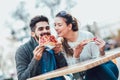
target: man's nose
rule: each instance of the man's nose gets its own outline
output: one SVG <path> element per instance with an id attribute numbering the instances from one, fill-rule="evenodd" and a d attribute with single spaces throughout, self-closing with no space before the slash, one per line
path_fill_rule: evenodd
<path id="1" fill-rule="evenodd" d="M 44 28 L 43 31 L 44 33 L 48 32 L 48 30 Z"/>

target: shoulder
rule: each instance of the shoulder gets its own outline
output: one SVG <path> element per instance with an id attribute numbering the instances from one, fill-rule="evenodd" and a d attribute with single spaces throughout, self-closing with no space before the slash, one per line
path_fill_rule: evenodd
<path id="1" fill-rule="evenodd" d="M 25 43 L 23 46 L 23 44 L 19 46 L 16 51 L 16 56 L 26 54 L 24 53 L 25 51 L 25 47 L 24 49 L 25 45 Z"/>
<path id="2" fill-rule="evenodd" d="M 16 52 L 16 56 L 21 55 L 25 55 L 25 53 L 26 53 L 29 46 L 30 46 L 30 42 L 29 41 L 25 43 L 20 45 L 17 49 Z"/>

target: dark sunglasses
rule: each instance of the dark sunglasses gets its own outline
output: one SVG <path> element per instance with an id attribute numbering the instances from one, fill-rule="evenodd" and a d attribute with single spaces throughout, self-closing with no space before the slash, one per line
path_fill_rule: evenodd
<path id="1" fill-rule="evenodd" d="M 44 29 L 49 30 L 50 30 L 50 27 L 48 26 L 44 27 L 39 27 L 38 29 L 39 31 L 43 31 Z"/>

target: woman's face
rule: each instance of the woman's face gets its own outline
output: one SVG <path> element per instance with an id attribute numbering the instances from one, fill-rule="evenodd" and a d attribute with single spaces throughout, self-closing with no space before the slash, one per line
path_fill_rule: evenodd
<path id="1" fill-rule="evenodd" d="M 60 17 L 56 17 L 55 20 L 55 24 L 54 22 L 55 29 L 57 33 L 58 36 L 61 37 L 66 37 L 69 31 L 69 26 L 67 26 L 67 25 L 64 18 Z"/>

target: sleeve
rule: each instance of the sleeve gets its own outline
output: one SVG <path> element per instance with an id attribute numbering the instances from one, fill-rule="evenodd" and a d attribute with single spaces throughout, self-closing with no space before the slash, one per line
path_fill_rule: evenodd
<path id="1" fill-rule="evenodd" d="M 80 57 L 78 58 L 73 57 L 74 63 L 75 65 L 75 63 L 79 63 L 80 61 Z"/>
<path id="2" fill-rule="evenodd" d="M 91 47 L 90 45 L 91 53 L 91 58 L 95 58 L 99 56 L 100 53 L 99 48 L 95 43 L 96 42 L 91 42 Z"/>
<path id="3" fill-rule="evenodd" d="M 33 77 L 34 74 L 36 70 L 35 70 L 38 64 L 38 61 L 34 59 L 30 60 L 28 60 L 28 57 L 26 52 L 24 48 L 22 47 L 18 48 L 18 50 L 16 52 L 15 58 L 16 64 L 17 73 L 18 77 L 18 80 L 26 80 L 28 78 Z"/>
<path id="4" fill-rule="evenodd" d="M 67 66 L 67 62 L 65 58 L 61 52 L 57 54 L 55 54 L 55 56 L 57 68 L 61 68 L 62 67 Z"/>

